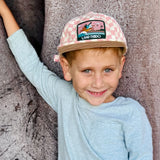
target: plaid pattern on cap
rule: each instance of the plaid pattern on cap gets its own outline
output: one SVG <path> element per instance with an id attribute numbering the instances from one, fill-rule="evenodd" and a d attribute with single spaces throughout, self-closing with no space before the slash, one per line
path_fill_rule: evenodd
<path id="1" fill-rule="evenodd" d="M 57 49 L 60 55 L 66 52 L 82 49 L 94 48 L 101 47 L 122 47 L 123 49 L 123 53 L 125 54 L 127 50 L 127 45 L 125 37 L 121 29 L 121 28 L 114 18 L 105 15 L 100 13 L 90 12 L 82 16 L 77 17 L 69 21 L 65 26 L 61 36 L 60 43 Z"/>

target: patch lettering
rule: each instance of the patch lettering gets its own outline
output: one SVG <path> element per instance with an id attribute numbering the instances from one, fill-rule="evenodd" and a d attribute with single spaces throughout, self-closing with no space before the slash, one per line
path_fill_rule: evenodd
<path id="1" fill-rule="evenodd" d="M 86 21 L 81 23 L 77 25 L 77 40 L 79 41 L 83 40 L 98 39 L 105 39 L 106 37 L 105 25 L 104 21 L 100 20 L 89 20 L 91 21 Z"/>

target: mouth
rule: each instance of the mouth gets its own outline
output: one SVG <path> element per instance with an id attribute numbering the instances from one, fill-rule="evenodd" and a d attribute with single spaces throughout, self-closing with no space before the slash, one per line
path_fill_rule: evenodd
<path id="1" fill-rule="evenodd" d="M 88 93 L 93 96 L 98 97 L 102 96 L 107 90 L 102 91 L 98 92 L 94 92 L 94 91 L 87 90 Z"/>

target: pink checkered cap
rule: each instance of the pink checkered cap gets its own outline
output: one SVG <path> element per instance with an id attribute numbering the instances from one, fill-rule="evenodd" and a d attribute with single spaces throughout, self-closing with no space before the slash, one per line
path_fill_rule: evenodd
<path id="1" fill-rule="evenodd" d="M 127 50 L 127 45 L 125 37 L 122 31 L 120 26 L 116 21 L 116 20 L 109 16 L 104 15 L 104 14 L 92 12 L 90 12 L 82 16 L 78 17 L 77 17 L 69 21 L 65 26 L 61 37 L 59 46 L 57 47 L 59 54 L 60 55 L 61 55 L 66 52 L 83 49 L 95 48 L 102 47 L 122 47 L 123 49 L 123 54 L 125 54 Z"/>

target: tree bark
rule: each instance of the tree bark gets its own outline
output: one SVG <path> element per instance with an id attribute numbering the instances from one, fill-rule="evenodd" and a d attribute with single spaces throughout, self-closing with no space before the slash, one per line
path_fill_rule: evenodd
<path id="1" fill-rule="evenodd" d="M 30 84 L 23 74 L 19 69 L 10 51 L 6 42 L 6 34 L 3 25 L 2 21 L 0 21 L 0 53 L 1 57 L 0 70 L 0 132 L 0 160 L 32 160 L 57 159 L 57 120 L 55 112 L 46 104 L 38 94 L 34 87 Z M 41 51 L 43 39 L 44 15 L 44 0 L 34 1 L 30 0 L 26 1 L 19 0 L 11 1 L 7 0 L 6 2 L 12 11 L 21 28 L 23 28 L 29 39 L 37 51 L 40 57 L 41 55 Z"/>
<path id="2" fill-rule="evenodd" d="M 145 109 L 153 129 L 154 160 L 160 160 L 160 127 L 159 123 L 160 119 L 159 99 L 160 91 L 159 87 L 160 81 L 160 26 L 160 21 L 159 17 L 160 13 L 160 1 L 156 0 L 147 1 L 143 0 L 134 0 L 130 1 L 120 0 L 83 0 L 79 1 L 75 0 L 53 0 L 45 0 L 45 6 L 43 1 L 33 0 L 23 1 L 25 0 L 19 0 L 11 1 L 7 0 L 19 24 L 23 28 L 32 44 L 36 49 L 43 62 L 47 65 L 49 69 L 55 72 L 61 77 L 63 77 L 59 63 L 53 61 L 53 56 L 58 53 L 56 49 L 59 42 L 61 33 L 65 24 L 70 19 L 88 12 L 92 11 L 104 13 L 113 17 L 119 22 L 125 34 L 128 44 L 128 51 L 126 57 L 126 62 L 122 78 L 115 94 L 117 96 L 128 96 L 137 100 L 143 105 Z M 30 160 L 53 160 L 57 159 L 57 120 L 56 113 L 44 102 L 35 89 L 28 81 L 21 72 L 8 48 L 6 41 L 6 34 L 5 34 L 2 22 L 0 20 L 0 53 L 1 57 L 0 70 L 0 140 L 0 159 L 11 160 L 21 160 L 25 159 Z"/>

